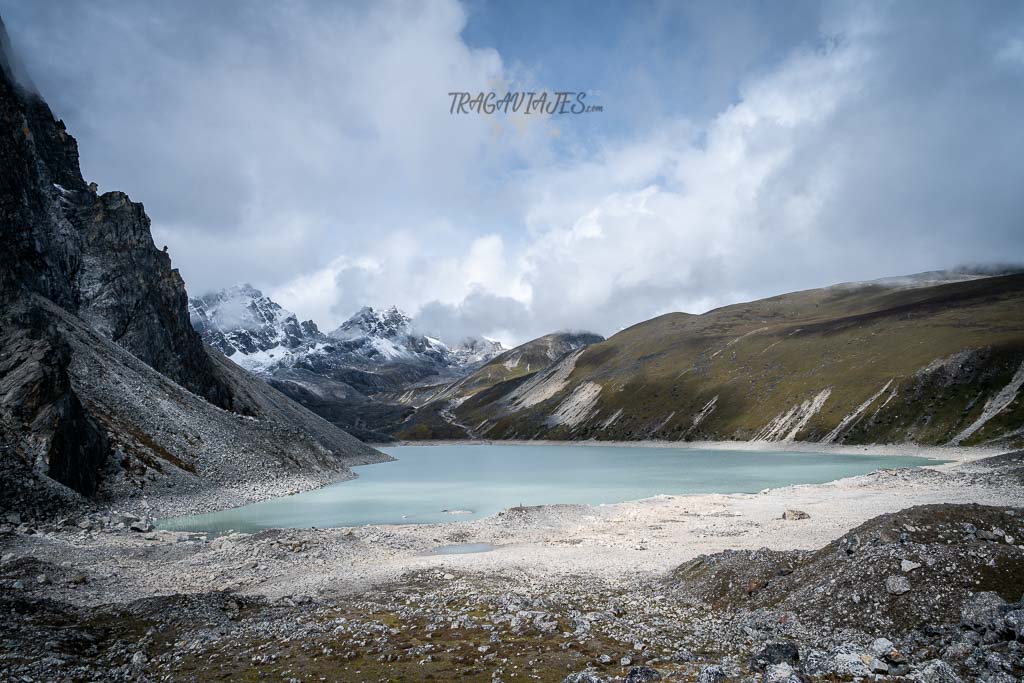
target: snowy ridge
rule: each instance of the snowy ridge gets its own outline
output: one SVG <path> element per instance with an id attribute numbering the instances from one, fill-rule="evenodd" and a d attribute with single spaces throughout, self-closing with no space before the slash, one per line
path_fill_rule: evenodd
<path id="1" fill-rule="evenodd" d="M 452 348 L 439 339 L 416 333 L 410 317 L 394 306 L 380 312 L 365 306 L 334 330 L 325 335 L 313 321 L 299 321 L 295 314 L 283 308 L 250 284 L 240 284 L 190 300 L 189 309 L 192 325 L 208 344 L 218 349 L 238 365 L 255 374 L 269 375 L 280 369 L 307 367 L 315 371 L 351 368 L 373 371 L 381 367 L 398 364 L 424 366 L 440 372 L 452 369 L 468 368 L 487 361 L 505 350 L 499 342 L 482 338 L 468 338 Z"/>

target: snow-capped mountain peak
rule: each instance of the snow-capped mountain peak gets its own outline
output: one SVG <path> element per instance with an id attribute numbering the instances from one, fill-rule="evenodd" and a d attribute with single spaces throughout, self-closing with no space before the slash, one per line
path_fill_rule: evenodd
<path id="1" fill-rule="evenodd" d="M 328 335 L 334 338 L 344 340 L 366 335 L 388 339 L 393 339 L 409 332 L 411 318 L 394 306 L 384 311 L 376 311 L 370 307 L 364 307 Z"/>
<path id="2" fill-rule="evenodd" d="M 271 364 L 287 353 L 306 349 L 323 340 L 323 336 L 313 321 L 299 321 L 295 314 L 283 308 L 250 284 L 239 284 L 220 291 L 189 299 L 190 318 L 193 326 L 204 340 L 247 369 L 256 370 L 267 364 Z"/>
<path id="3" fill-rule="evenodd" d="M 208 343 L 251 372 L 267 376 L 282 368 L 302 367 L 315 373 L 336 374 L 341 368 L 355 368 L 372 372 L 397 364 L 419 368 L 413 375 L 448 372 L 484 362 L 504 350 L 499 343 L 479 338 L 468 339 L 452 348 L 437 339 L 413 332 L 412 318 L 393 306 L 381 312 L 367 306 L 361 309 L 329 334 L 322 333 L 313 321 L 300 322 L 295 314 L 282 307 L 251 285 L 240 284 L 190 300 L 190 314 L 193 326 Z"/>

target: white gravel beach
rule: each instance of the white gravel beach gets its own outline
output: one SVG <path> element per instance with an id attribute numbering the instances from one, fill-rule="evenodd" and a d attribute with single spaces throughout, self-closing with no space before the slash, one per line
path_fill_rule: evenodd
<path id="1" fill-rule="evenodd" d="M 874 516 L 916 505 L 939 503 L 974 503 L 1005 506 L 1024 506 L 1024 490 L 972 462 L 1001 452 L 992 449 L 885 446 L 861 447 L 727 442 L 689 445 L 694 448 L 806 451 L 914 455 L 946 461 L 915 469 L 887 469 L 823 484 L 788 486 L 750 494 L 661 495 L 646 499 L 607 505 L 551 505 L 510 509 L 483 519 L 431 524 L 382 525 L 329 529 L 288 529 L 210 538 L 205 535 L 158 531 L 137 533 L 101 527 L 56 529 L 18 537 L 13 552 L 36 555 L 53 563 L 69 562 L 97 577 L 86 590 L 71 588 L 64 597 L 73 602 L 124 600 L 150 595 L 226 589 L 272 596 L 296 593 L 329 594 L 357 591 L 393 580 L 411 570 L 435 569 L 441 572 L 513 573 L 532 583 L 555 582 L 568 575 L 589 576 L 612 583 L 665 572 L 696 556 L 731 549 L 810 549 L 820 547 Z M 437 545 L 484 543 L 495 546 L 493 551 L 464 554 L 432 554 Z M 783 512 L 793 509 L 807 513 L 807 519 L 783 520 Z M 658 447 L 670 444 L 644 441 L 636 447 Z"/>

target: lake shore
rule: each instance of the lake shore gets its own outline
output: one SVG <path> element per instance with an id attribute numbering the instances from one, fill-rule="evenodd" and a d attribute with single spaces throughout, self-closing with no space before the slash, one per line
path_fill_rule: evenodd
<path id="1" fill-rule="evenodd" d="M 320 529 L 283 529 L 215 537 L 200 533 L 161 531 L 135 533 L 103 523 L 103 512 L 86 528 L 55 528 L 44 533 L 6 538 L 25 552 L 38 553 L 54 561 L 93 566 L 102 576 L 125 555 L 142 551 L 167 560 L 140 564 L 146 571 L 135 577 L 121 571 L 115 591 L 107 593 L 97 581 L 97 593 L 73 591 L 66 597 L 88 601 L 138 598 L 146 595 L 227 589 L 277 596 L 292 592 L 350 592 L 392 581 L 409 570 L 444 569 L 486 573 L 516 571 L 539 583 L 581 573 L 615 583 L 637 574 L 661 574 L 701 554 L 766 547 L 776 550 L 809 549 L 823 545 L 869 518 L 916 505 L 962 503 L 1008 506 L 1024 506 L 1024 490 L 1019 485 L 1005 484 L 978 460 L 992 455 L 990 450 L 921 448 L 912 455 L 940 454 L 947 463 L 910 469 L 886 469 L 821 484 L 792 485 L 749 494 L 662 495 L 622 503 L 593 505 L 546 505 L 510 509 L 482 519 L 423 524 L 374 525 Z M 243 562 L 267 535 L 318 550 L 284 563 Z M 440 545 L 481 542 L 496 546 L 492 552 L 458 555 L 434 555 L 431 550 Z M 785 520 L 782 513 L 793 508 L 810 515 L 807 519 Z M 187 556 L 196 571 L 180 572 L 175 564 Z M 898 447 L 877 447 L 875 454 L 891 452 Z M 759 445 L 748 450 L 783 450 Z M 227 570 L 229 564 L 244 571 Z"/>
<path id="2" fill-rule="evenodd" d="M 913 443 L 899 444 L 839 444 L 793 441 L 788 442 L 770 441 L 679 441 L 657 440 L 622 441 L 588 440 L 501 440 L 468 439 L 464 440 L 439 440 L 399 441 L 392 443 L 370 444 L 376 448 L 415 446 L 501 445 L 546 445 L 591 447 L 595 446 L 739 451 L 750 452 L 767 452 L 832 453 L 840 454 L 886 456 L 910 456 L 963 463 L 977 460 L 1008 452 L 1005 447 L 922 445 Z"/>
<path id="3" fill-rule="evenodd" d="M 634 663 L 654 666 L 690 681 L 710 665 L 738 674 L 747 670 L 750 655 L 775 638 L 789 639 L 826 675 L 845 670 L 848 652 L 869 653 L 876 637 L 904 638 L 913 666 L 923 669 L 957 637 L 955 628 L 931 649 L 912 650 L 923 635 L 893 625 L 910 604 L 916 609 L 953 582 L 957 583 L 954 614 L 986 578 L 992 549 L 999 551 L 999 566 L 1017 572 L 1024 552 L 1024 467 L 960 449 L 955 459 L 943 448 L 944 465 L 880 470 L 823 484 L 787 486 L 754 493 L 662 496 L 609 505 L 549 505 L 508 509 L 481 520 L 321 529 L 278 529 L 213 537 L 201 533 L 128 531 L 106 512 L 43 529 L 0 528 L 0 580 L 15 610 L 36 610 L 45 623 L 89 631 L 93 622 L 124 624 L 125 634 L 95 666 L 120 665 L 127 680 L 142 670 L 163 672 L 168 681 L 216 665 L 240 677 L 272 672 L 278 678 L 295 670 L 355 680 L 384 680 L 400 669 L 412 681 L 428 673 L 441 680 L 491 681 L 493 672 L 505 671 L 505 678 L 561 682 L 568 671 L 592 667 L 622 677 Z M 681 568 L 710 561 L 740 568 L 728 585 L 762 585 L 742 572 L 781 578 L 790 566 L 840 538 L 861 542 L 853 529 L 899 511 L 903 522 L 861 554 L 839 566 L 860 572 L 850 595 L 795 619 L 789 611 L 745 611 L 742 591 L 728 606 L 709 606 L 721 585 L 715 576 L 680 574 Z M 42 678 L 60 675 L 60 665 L 38 653 L 43 643 L 26 620 L 5 636 L 12 650 L 31 651 Z M 973 538 L 970 552 L 935 538 L 957 538 L 977 515 L 997 515 L 1006 534 L 991 542 Z M 903 566 L 924 567 L 911 577 L 912 585 L 927 578 L 907 604 L 883 586 Z M 437 546 L 488 543 L 494 550 L 468 554 L 437 554 Z M 833 570 L 814 570 L 810 580 L 826 595 L 837 584 Z M 853 614 L 859 595 L 874 595 L 871 612 Z M 901 544 L 900 533 L 922 534 L 922 543 Z M 179 634 L 171 641 L 137 634 L 167 631 Z M 828 622 L 852 619 L 853 628 L 831 629 Z M 295 639 L 295 624 L 302 624 L 304 637 Z M 671 588 L 683 576 L 687 588 Z M 787 509 L 804 513 L 784 519 Z"/>
<path id="4" fill-rule="evenodd" d="M 482 440 L 435 440 L 431 441 L 404 441 L 387 444 L 370 444 L 375 448 L 389 448 L 411 446 L 460 446 L 483 445 L 532 446 L 615 447 L 765 452 L 829 453 L 886 457 L 905 455 L 946 462 L 937 464 L 932 467 L 947 468 L 1004 453 L 1006 448 L 951 446 L 925 446 L 914 444 L 883 444 L 861 445 L 827 444 L 812 442 L 720 441 L 685 442 L 656 440 L 626 441 Z M 171 517 L 219 511 L 322 488 L 333 484 L 358 478 L 358 466 L 344 473 L 280 474 L 260 481 L 248 481 L 241 486 L 203 485 L 181 486 L 169 489 L 152 489 L 146 493 L 104 504 L 107 510 L 124 511 L 155 518 Z"/>

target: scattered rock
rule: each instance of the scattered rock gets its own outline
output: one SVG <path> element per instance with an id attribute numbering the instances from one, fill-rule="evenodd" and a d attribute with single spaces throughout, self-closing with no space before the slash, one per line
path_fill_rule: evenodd
<path id="1" fill-rule="evenodd" d="M 595 671 L 591 669 L 588 669 L 583 671 L 574 673 L 567 676 L 563 679 L 562 683 L 606 683 L 606 679 L 601 676 Z"/>

